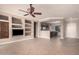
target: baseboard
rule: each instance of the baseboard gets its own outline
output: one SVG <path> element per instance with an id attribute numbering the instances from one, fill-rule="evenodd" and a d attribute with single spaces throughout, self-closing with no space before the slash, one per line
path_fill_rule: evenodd
<path id="1" fill-rule="evenodd" d="M 0 45 L 10 44 L 11 43 L 20 42 L 26 40 L 30 40 L 31 38 L 26 39 L 28 38 L 25 38 L 17 40 L 13 40 L 11 39 L 6 41 L 0 42 Z"/>

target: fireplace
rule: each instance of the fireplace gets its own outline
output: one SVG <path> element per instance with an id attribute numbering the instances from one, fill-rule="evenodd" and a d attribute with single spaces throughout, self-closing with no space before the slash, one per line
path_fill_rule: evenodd
<path id="1" fill-rule="evenodd" d="M 13 29 L 12 32 L 13 37 L 14 36 L 23 35 L 23 29 Z"/>

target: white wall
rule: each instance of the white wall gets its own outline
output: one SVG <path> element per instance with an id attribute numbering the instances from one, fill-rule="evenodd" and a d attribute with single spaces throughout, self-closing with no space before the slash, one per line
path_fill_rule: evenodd
<path id="1" fill-rule="evenodd" d="M 79 21 L 77 21 L 77 36 L 79 39 Z"/>
<path id="2" fill-rule="evenodd" d="M 66 25 L 66 31 L 65 31 L 67 39 L 68 38 L 79 38 L 79 19 L 77 18 L 70 18 L 72 19 L 67 19 L 69 20 L 65 22 L 67 22 Z"/>
<path id="3" fill-rule="evenodd" d="M 66 37 L 71 38 L 77 38 L 77 23 L 73 22 L 69 22 L 71 23 L 67 23 L 66 30 Z"/>

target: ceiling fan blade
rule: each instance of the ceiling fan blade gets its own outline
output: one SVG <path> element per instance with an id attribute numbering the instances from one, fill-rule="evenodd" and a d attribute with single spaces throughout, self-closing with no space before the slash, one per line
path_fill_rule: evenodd
<path id="1" fill-rule="evenodd" d="M 42 15 L 42 13 L 38 12 L 34 12 L 35 15 Z"/>
<path id="2" fill-rule="evenodd" d="M 18 10 L 24 12 L 28 13 L 28 12 L 21 9 Z"/>
<path id="3" fill-rule="evenodd" d="M 31 14 L 29 14 L 33 17 L 35 17 L 35 15 Z"/>
<path id="4" fill-rule="evenodd" d="M 30 14 L 28 14 L 23 15 L 26 16 Z"/>

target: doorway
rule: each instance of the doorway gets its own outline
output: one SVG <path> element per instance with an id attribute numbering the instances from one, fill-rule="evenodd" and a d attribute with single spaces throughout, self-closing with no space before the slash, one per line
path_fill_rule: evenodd
<path id="1" fill-rule="evenodd" d="M 37 22 L 34 22 L 34 38 L 38 37 L 37 36 L 37 33 L 36 35 L 37 31 Z"/>
<path id="2" fill-rule="evenodd" d="M 60 38 L 61 34 L 61 22 L 59 21 L 55 21 L 51 23 L 49 24 L 51 24 L 50 29 L 50 38 Z"/>

